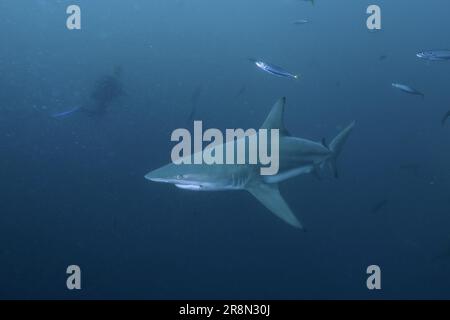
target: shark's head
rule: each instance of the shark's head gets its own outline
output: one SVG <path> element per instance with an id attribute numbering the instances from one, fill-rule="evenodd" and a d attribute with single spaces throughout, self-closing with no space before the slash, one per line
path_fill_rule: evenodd
<path id="1" fill-rule="evenodd" d="M 157 182 L 173 184 L 179 188 L 191 190 L 210 190 L 219 187 L 220 181 L 214 179 L 213 174 L 210 170 L 205 170 L 204 165 L 192 165 L 184 164 L 176 165 L 172 163 L 155 170 L 145 175 L 145 178 L 152 181 Z"/>

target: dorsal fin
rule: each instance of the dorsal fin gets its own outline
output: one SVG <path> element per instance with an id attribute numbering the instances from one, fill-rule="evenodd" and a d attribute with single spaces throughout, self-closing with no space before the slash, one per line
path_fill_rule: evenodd
<path id="1" fill-rule="evenodd" d="M 282 97 L 274 104 L 269 114 L 261 127 L 261 129 L 279 129 L 279 131 L 280 135 L 289 136 L 289 132 L 285 129 L 284 124 L 284 107 L 286 102 L 286 98 Z"/>

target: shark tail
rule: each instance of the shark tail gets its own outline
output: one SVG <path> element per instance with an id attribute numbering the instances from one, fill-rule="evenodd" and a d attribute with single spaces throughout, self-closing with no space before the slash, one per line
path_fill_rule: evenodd
<path id="1" fill-rule="evenodd" d="M 338 178 L 339 176 L 336 163 L 339 156 L 342 151 L 344 145 L 356 122 L 352 122 L 351 124 L 344 129 L 333 139 L 328 147 L 332 153 L 332 155 L 327 159 L 326 163 L 332 171 L 335 178 Z"/>

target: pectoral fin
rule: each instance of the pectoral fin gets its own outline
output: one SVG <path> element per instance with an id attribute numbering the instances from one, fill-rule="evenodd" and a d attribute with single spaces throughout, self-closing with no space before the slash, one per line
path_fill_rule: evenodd
<path id="1" fill-rule="evenodd" d="M 269 184 L 261 183 L 251 187 L 247 190 L 256 198 L 267 208 L 273 213 L 287 223 L 297 228 L 303 229 L 302 225 L 295 215 L 293 213 L 281 195 L 277 184 Z"/>

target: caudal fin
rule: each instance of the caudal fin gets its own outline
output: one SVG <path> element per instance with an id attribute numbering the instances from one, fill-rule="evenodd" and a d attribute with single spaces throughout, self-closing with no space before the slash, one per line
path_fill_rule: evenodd
<path id="1" fill-rule="evenodd" d="M 330 151 L 332 151 L 332 155 L 327 161 L 327 163 L 336 178 L 338 178 L 338 172 L 336 164 L 337 159 L 340 154 L 347 139 L 355 124 L 355 122 L 352 122 L 352 123 L 340 132 L 331 142 L 328 147 L 329 147 Z"/>

